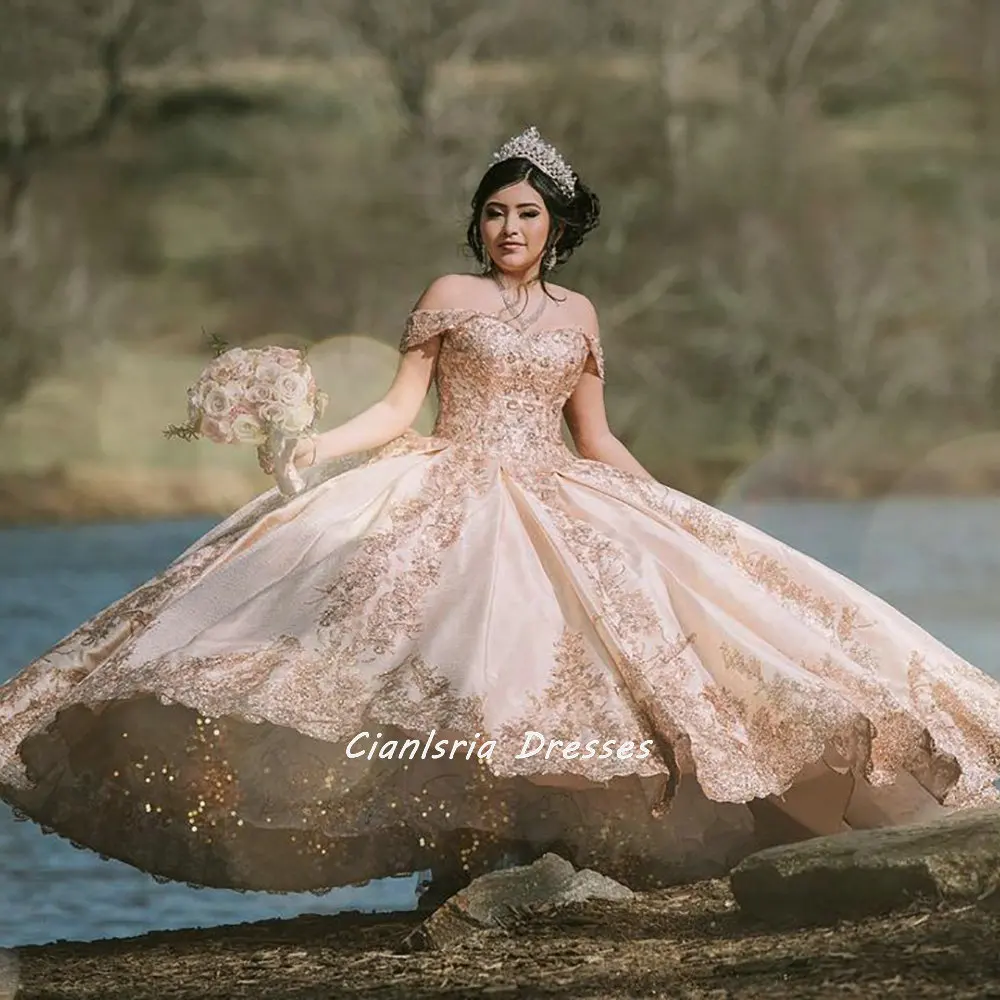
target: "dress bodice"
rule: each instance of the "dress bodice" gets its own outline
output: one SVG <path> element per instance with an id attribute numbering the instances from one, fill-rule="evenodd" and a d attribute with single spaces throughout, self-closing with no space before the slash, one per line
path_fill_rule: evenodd
<path id="1" fill-rule="evenodd" d="M 409 316 L 399 349 L 406 351 L 444 333 L 434 375 L 439 397 L 439 410 L 433 434 L 499 457 L 508 457 L 527 464 L 559 464 L 570 456 L 562 438 L 562 409 L 590 358 L 593 370 L 603 379 L 603 360 L 600 344 L 579 325 L 523 331 L 493 315 L 470 309 L 416 310 Z"/>

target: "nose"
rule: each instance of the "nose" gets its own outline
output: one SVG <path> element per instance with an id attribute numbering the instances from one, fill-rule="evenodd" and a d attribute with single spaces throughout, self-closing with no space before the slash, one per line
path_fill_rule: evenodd
<path id="1" fill-rule="evenodd" d="M 512 216 L 506 216 L 502 230 L 502 236 L 506 237 L 514 235 L 518 232 L 518 220 L 516 215 Z"/>

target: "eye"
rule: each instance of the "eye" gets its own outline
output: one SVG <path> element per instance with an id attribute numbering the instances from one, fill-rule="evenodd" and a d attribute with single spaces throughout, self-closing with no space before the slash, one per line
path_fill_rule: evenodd
<path id="1" fill-rule="evenodd" d="M 522 213 L 522 217 L 527 218 L 537 218 L 540 214 L 540 212 L 536 210 L 529 210 Z"/>

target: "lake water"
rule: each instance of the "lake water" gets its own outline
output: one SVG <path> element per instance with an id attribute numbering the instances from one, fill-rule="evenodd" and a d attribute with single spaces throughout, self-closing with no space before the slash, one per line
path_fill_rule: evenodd
<path id="1" fill-rule="evenodd" d="M 1000 674 L 1000 500 L 923 501 L 898 499 L 866 504 L 799 502 L 731 506 L 726 509 L 848 575 L 905 612 L 933 634 L 994 677 Z M 8 808 L 0 802 L 0 948 L 64 939 L 82 940 L 139 934 L 149 930 L 212 925 L 348 909 L 399 910 L 414 907 L 416 877 L 386 880 L 361 888 L 336 889 L 323 896 L 239 893 L 158 883 L 128 866 L 78 850 L 54 836 L 44 836 L 33 824 L 16 822 Z M 8 678 L 89 617 L 159 571 L 208 528 L 211 521 L 1 530 L 0 535 L 0 679 Z"/>

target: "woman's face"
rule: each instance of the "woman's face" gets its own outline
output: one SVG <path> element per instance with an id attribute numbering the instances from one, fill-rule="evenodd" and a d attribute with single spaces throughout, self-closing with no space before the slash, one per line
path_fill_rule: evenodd
<path id="1" fill-rule="evenodd" d="M 493 192 L 484 205 L 480 222 L 481 233 L 485 250 L 496 266 L 504 272 L 522 273 L 531 271 L 541 261 L 550 227 L 550 215 L 540 194 L 525 180 Z"/>

